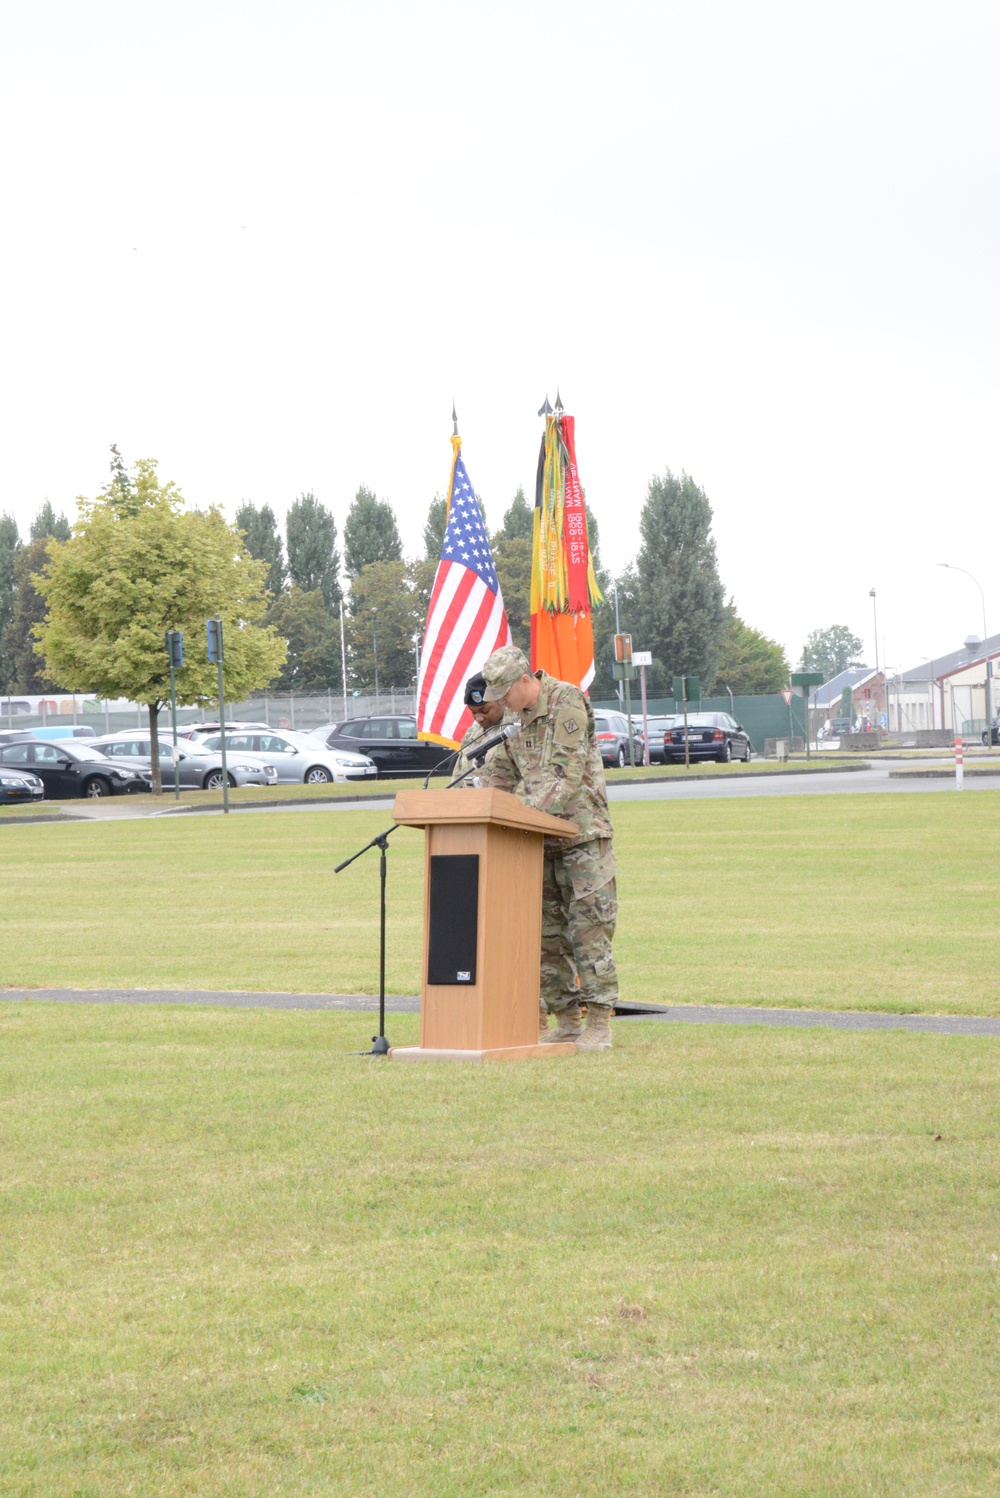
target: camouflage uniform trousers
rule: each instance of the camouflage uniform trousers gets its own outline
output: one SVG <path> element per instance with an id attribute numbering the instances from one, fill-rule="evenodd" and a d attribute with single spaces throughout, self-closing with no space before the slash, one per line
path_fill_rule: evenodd
<path id="1" fill-rule="evenodd" d="M 618 997 L 618 981 L 611 945 L 618 916 L 614 858 L 610 839 L 595 839 L 566 850 L 545 852 L 543 872 L 541 960 L 541 1001 L 550 1012 L 557 1013 L 576 1001 L 613 1007 Z"/>

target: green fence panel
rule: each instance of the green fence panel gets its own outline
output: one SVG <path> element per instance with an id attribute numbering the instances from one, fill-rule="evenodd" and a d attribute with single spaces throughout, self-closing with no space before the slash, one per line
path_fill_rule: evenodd
<path id="1" fill-rule="evenodd" d="M 732 715 L 749 734 L 755 753 L 763 754 L 766 739 L 805 738 L 805 703 L 801 695 L 795 694 L 787 706 L 780 693 L 755 696 L 735 696 L 731 702 L 729 696 L 706 698 L 688 704 L 689 711 L 723 711 Z M 683 705 L 672 698 L 648 699 L 647 710 L 651 717 L 683 712 Z M 614 699 L 592 703 L 594 707 L 622 711 L 624 706 Z M 633 719 L 641 723 L 641 707 L 633 694 Z"/>

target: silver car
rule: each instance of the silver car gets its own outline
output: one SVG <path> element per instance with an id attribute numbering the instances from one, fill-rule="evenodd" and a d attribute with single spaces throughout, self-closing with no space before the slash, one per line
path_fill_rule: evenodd
<path id="1" fill-rule="evenodd" d="M 276 767 L 279 781 L 285 783 L 306 783 L 311 784 L 376 779 L 378 771 L 375 763 L 364 755 L 328 748 L 315 739 L 289 731 L 253 730 L 226 732 L 227 755 L 234 756 L 249 753 L 263 756 Z M 206 749 L 219 750 L 222 736 L 217 733 L 206 736 L 199 741 Z"/>
<path id="2" fill-rule="evenodd" d="M 203 744 L 179 739 L 178 746 L 179 785 L 185 789 L 220 789 L 224 785 L 221 753 L 208 751 Z M 92 745 L 120 765 L 124 760 L 132 768 L 148 770 L 151 763 L 149 734 L 139 730 L 129 730 L 94 740 Z M 239 754 L 227 757 L 227 770 L 230 787 L 275 785 L 279 777 L 274 765 L 255 755 Z M 168 733 L 158 738 L 162 784 L 168 789 L 173 783 L 172 736 Z"/>

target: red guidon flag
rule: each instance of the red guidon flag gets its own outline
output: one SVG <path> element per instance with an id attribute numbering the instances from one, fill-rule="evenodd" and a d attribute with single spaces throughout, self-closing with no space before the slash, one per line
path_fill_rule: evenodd
<path id="1" fill-rule="evenodd" d="M 531 587 L 531 666 L 587 690 L 595 674 L 593 635 L 591 612 L 593 604 L 601 601 L 590 552 L 584 499 L 577 469 L 574 417 L 562 414 L 561 407 L 555 413 L 548 407 L 538 463 L 534 517 Z"/>
<path id="2" fill-rule="evenodd" d="M 478 671 L 492 651 L 512 641 L 482 513 L 460 453 L 461 437 L 453 436 L 454 451 L 446 527 L 427 616 L 418 685 L 417 714 L 418 737 L 456 749 L 473 720 L 463 700 L 466 680 Z"/>

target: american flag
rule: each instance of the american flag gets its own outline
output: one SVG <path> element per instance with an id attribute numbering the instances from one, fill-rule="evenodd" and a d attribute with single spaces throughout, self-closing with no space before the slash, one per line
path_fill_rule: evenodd
<path id="1" fill-rule="evenodd" d="M 419 737 L 456 749 L 472 720 L 464 701 L 465 682 L 478 671 L 491 652 L 512 640 L 480 506 L 459 451 L 455 460 L 447 523 L 426 622 L 418 692 L 417 724 Z"/>

